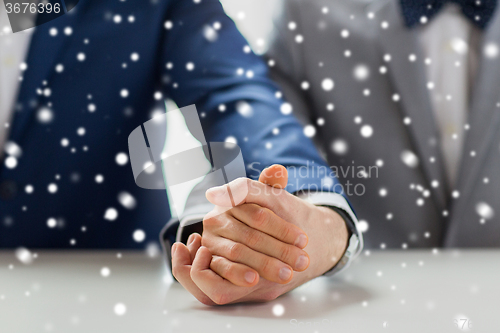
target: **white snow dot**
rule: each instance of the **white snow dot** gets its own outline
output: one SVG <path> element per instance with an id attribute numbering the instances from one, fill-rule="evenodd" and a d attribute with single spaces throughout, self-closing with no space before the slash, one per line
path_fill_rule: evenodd
<path id="1" fill-rule="evenodd" d="M 52 184 L 49 184 L 47 188 L 49 193 L 54 194 L 58 191 L 58 186 L 54 183 L 50 183 Z"/>
<path id="2" fill-rule="evenodd" d="M 80 52 L 80 53 L 77 54 L 77 60 L 82 62 L 85 61 L 86 57 L 85 53 Z"/>
<path id="3" fill-rule="evenodd" d="M 226 136 L 225 143 L 231 144 L 235 144 L 236 146 L 237 142 L 237 139 L 233 136 L 228 136 L 227 138 Z"/>
<path id="4" fill-rule="evenodd" d="M 81 127 L 77 129 L 77 134 L 80 136 L 84 136 L 86 132 L 86 129 L 83 127 Z"/>
<path id="5" fill-rule="evenodd" d="M 305 136 L 310 138 L 315 136 L 316 132 L 316 128 L 312 125 L 306 125 L 303 130 L 303 132 Z"/>
<path id="6" fill-rule="evenodd" d="M 57 28 L 53 28 L 55 27 L 51 28 L 50 27 L 49 34 L 50 36 L 54 37 L 58 35 L 58 31 Z"/>
<path id="7" fill-rule="evenodd" d="M 115 221 L 118 216 L 118 211 L 114 208 L 111 207 L 106 210 L 104 215 L 104 219 L 111 221 Z"/>
<path id="8" fill-rule="evenodd" d="M 50 109 L 46 107 L 42 107 L 42 108 L 38 110 L 37 115 L 37 119 L 40 123 L 45 124 L 51 123 L 53 121 L 54 117 L 53 111 Z"/>
<path id="9" fill-rule="evenodd" d="M 62 147 L 67 147 L 69 144 L 70 143 L 68 139 L 67 138 L 63 138 L 60 143 Z"/>
<path id="10" fill-rule="evenodd" d="M 130 57 L 132 61 L 136 62 L 137 61 L 138 61 L 140 57 L 138 53 L 134 52 L 135 53 L 132 53 Z"/>
<path id="11" fill-rule="evenodd" d="M 103 175 L 99 174 L 95 176 L 95 182 L 97 183 L 101 183 L 105 180 L 104 179 Z"/>
<path id="12" fill-rule="evenodd" d="M 342 38 L 348 38 L 349 36 L 349 31 L 345 29 L 343 29 L 340 34 Z"/>
<path id="13" fill-rule="evenodd" d="M 31 251 L 26 248 L 22 247 L 15 249 L 15 255 L 18 260 L 22 263 L 26 265 L 30 264 L 33 262 L 34 256 Z"/>
<path id="14" fill-rule="evenodd" d="M 353 72 L 354 78 L 359 81 L 364 81 L 369 78 L 370 72 L 370 70 L 368 66 L 363 64 L 358 64 L 360 65 L 355 66 Z"/>
<path id="15" fill-rule="evenodd" d="M 129 91 L 126 89 L 122 89 L 120 92 L 120 96 L 123 98 L 127 98 L 129 95 Z"/>
<path id="16" fill-rule="evenodd" d="M 488 43 L 484 48 L 484 53 L 486 57 L 491 58 L 495 58 L 498 56 L 499 52 L 499 48 L 497 44 L 493 43 Z"/>
<path id="17" fill-rule="evenodd" d="M 5 143 L 4 149 L 7 155 L 10 155 L 16 157 L 20 157 L 22 154 L 22 150 L 20 146 L 16 143 L 12 141 L 9 141 Z"/>
<path id="18" fill-rule="evenodd" d="M 13 156 L 10 156 L 6 158 L 4 164 L 5 162 L 5 166 L 9 169 L 13 169 L 17 167 L 18 163 L 17 158 Z"/>
<path id="19" fill-rule="evenodd" d="M 341 139 L 336 139 L 332 144 L 332 151 L 337 154 L 339 155 L 343 155 L 347 153 L 348 149 L 348 144 L 345 140 Z"/>
<path id="20" fill-rule="evenodd" d="M 116 315 L 121 316 L 122 316 L 126 313 L 127 309 L 125 305 L 122 303 L 117 303 L 114 307 L 114 311 Z"/>
<path id="21" fill-rule="evenodd" d="M 282 316 L 285 312 L 285 309 L 283 305 L 281 304 L 275 304 L 272 309 L 273 314 L 278 317 Z"/>
<path id="22" fill-rule="evenodd" d="M 54 218 L 49 218 L 47 221 L 47 226 L 50 228 L 55 228 L 57 224 L 57 220 Z"/>
<path id="23" fill-rule="evenodd" d="M 236 106 L 237 112 L 241 115 L 246 118 L 253 116 L 253 110 L 252 106 L 248 103 L 244 101 L 239 101 Z"/>
<path id="24" fill-rule="evenodd" d="M 189 71 L 190 71 L 194 70 L 195 66 L 194 63 L 190 62 L 189 61 L 186 65 L 186 69 Z"/>
<path id="25" fill-rule="evenodd" d="M 476 206 L 476 211 L 479 216 L 485 219 L 489 219 L 493 218 L 494 214 L 494 211 L 492 207 L 488 204 L 484 202 L 479 202 Z"/>
<path id="26" fill-rule="evenodd" d="M 388 189 L 382 188 L 379 190 L 379 194 L 382 198 L 383 197 L 387 196 L 388 191 L 386 190 Z"/>
<path id="27" fill-rule="evenodd" d="M 361 127 L 360 132 L 363 137 L 368 138 L 372 136 L 373 132 L 373 128 L 369 125 L 365 125 Z"/>
<path id="28" fill-rule="evenodd" d="M 118 195 L 118 200 L 122 206 L 126 208 L 127 209 L 133 209 L 135 208 L 137 204 L 136 200 L 130 193 L 126 192 L 120 192 Z"/>
<path id="29" fill-rule="evenodd" d="M 100 271 L 101 276 L 105 277 L 109 277 L 111 273 L 111 270 L 107 267 L 102 267 Z"/>
<path id="30" fill-rule="evenodd" d="M 463 39 L 458 38 L 453 38 L 450 42 L 452 50 L 459 54 L 462 55 L 466 53 L 468 49 L 468 45 L 467 44 Z"/>
<path id="31" fill-rule="evenodd" d="M 128 155 L 125 153 L 121 152 L 116 155 L 115 160 L 118 165 L 122 166 L 128 163 Z"/>
<path id="32" fill-rule="evenodd" d="M 117 15 L 119 14 L 115 15 L 114 15 L 113 19 L 114 23 L 118 24 L 122 22 L 122 18 L 121 15 Z"/>
<path id="33" fill-rule="evenodd" d="M 419 162 L 419 160 L 417 156 L 412 152 L 408 150 L 404 150 L 401 154 L 400 156 L 403 163 L 407 165 L 409 167 L 414 168 L 418 166 Z"/>
<path id="34" fill-rule="evenodd" d="M 138 242 L 139 243 L 144 241 L 146 237 L 146 235 L 144 231 L 140 229 L 134 231 L 133 236 L 134 241 Z"/>
<path id="35" fill-rule="evenodd" d="M 28 185 L 25 186 L 25 192 L 28 194 L 32 194 L 34 192 L 34 188 L 33 186 L 28 184 Z"/>
<path id="36" fill-rule="evenodd" d="M 56 72 L 58 73 L 62 73 L 64 70 L 64 66 L 61 64 L 57 64 L 55 68 Z"/>
<path id="37" fill-rule="evenodd" d="M 203 30 L 203 34 L 206 39 L 210 42 L 213 42 L 217 40 L 218 38 L 218 32 L 212 27 L 208 25 L 206 25 Z"/>
<path id="38" fill-rule="evenodd" d="M 292 113 L 293 109 L 292 105 L 290 103 L 286 103 L 286 102 L 282 104 L 280 108 L 281 113 L 285 115 L 290 115 L 288 114 Z"/>
<path id="39" fill-rule="evenodd" d="M 91 104 L 88 105 L 88 111 L 92 113 L 96 111 L 96 105 L 91 103 Z"/>
<path id="40" fill-rule="evenodd" d="M 456 199 L 457 198 L 459 198 L 460 194 L 460 192 L 456 190 L 452 192 L 452 197 Z"/>
<path id="41" fill-rule="evenodd" d="M 331 91 L 334 87 L 334 82 L 333 80 L 329 78 L 325 78 L 322 82 L 322 86 L 323 90 L 327 91 Z"/>
<path id="42" fill-rule="evenodd" d="M 365 220 L 360 220 L 358 223 L 358 230 L 363 233 L 368 231 L 369 227 L 369 223 Z"/>

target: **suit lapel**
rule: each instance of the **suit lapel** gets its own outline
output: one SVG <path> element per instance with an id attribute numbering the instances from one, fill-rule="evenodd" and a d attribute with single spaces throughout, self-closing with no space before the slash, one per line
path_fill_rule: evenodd
<path id="1" fill-rule="evenodd" d="M 461 200 L 466 200 L 472 193 L 473 188 L 480 173 L 484 160 L 491 151 L 491 145 L 493 142 L 494 136 L 500 125 L 500 109 L 497 105 L 500 101 L 500 54 L 492 57 L 491 53 L 494 53 L 496 46 L 496 53 L 500 52 L 500 12 L 497 10 L 489 26 L 485 32 L 481 49 L 480 62 L 476 79 L 476 83 L 472 95 L 471 106 L 468 121 L 470 129 L 467 133 L 465 140 L 463 154 L 463 160 L 460 171 L 459 184 L 460 196 Z M 453 214 L 459 214 L 458 210 L 461 205 L 457 204 Z M 470 155 L 471 150 L 477 153 L 473 159 Z M 488 49 L 490 54 L 488 57 Z"/>
<path id="2" fill-rule="evenodd" d="M 424 57 L 419 46 L 415 29 L 407 29 L 404 25 L 401 15 L 398 1 L 387 1 L 378 8 L 376 15 L 380 21 L 386 21 L 390 24 L 388 29 L 379 29 L 382 48 L 385 54 L 390 54 L 391 60 L 387 63 L 388 71 L 394 85 L 395 92 L 400 95 L 404 116 L 411 118 L 411 123 L 408 127 L 422 169 L 429 183 L 423 185 L 429 187 L 440 210 L 445 209 L 447 198 L 448 187 L 445 175 L 438 131 L 426 84 L 426 73 L 423 61 Z M 409 54 L 415 54 L 418 60 L 410 63 Z M 430 183 L 436 179 L 439 183 L 439 187 L 431 187 Z M 434 162 L 429 161 L 434 156 Z"/>
<path id="3" fill-rule="evenodd" d="M 37 27 L 32 37 L 26 62 L 29 68 L 24 72 L 24 77 L 19 92 L 17 100 L 17 107 L 15 115 L 13 119 L 10 135 L 11 139 L 16 142 L 22 142 L 22 139 L 26 132 L 26 128 L 30 122 L 34 119 L 34 113 L 44 104 L 39 91 L 44 88 L 43 83 L 45 81 L 50 82 L 51 75 L 55 74 L 55 68 L 57 61 L 61 56 L 61 50 L 71 37 L 66 36 L 63 31 L 65 27 L 72 26 L 76 18 L 76 14 L 67 14 L 59 18 Z M 51 29 L 57 29 L 57 35 L 53 37 L 50 33 Z"/>

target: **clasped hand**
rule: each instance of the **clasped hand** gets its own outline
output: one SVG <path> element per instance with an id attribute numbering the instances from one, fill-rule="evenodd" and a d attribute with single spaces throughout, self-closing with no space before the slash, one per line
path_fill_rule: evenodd
<path id="1" fill-rule="evenodd" d="M 347 232 L 344 221 L 333 211 L 327 208 L 314 206 L 283 190 L 288 180 L 286 169 L 278 164 L 263 171 L 258 182 L 243 178 L 238 179 L 227 185 L 210 189 L 206 194 L 208 200 L 216 206 L 203 220 L 203 235 L 193 234 L 188 238 L 187 246 L 179 242 L 172 245 L 172 268 L 174 277 L 203 304 L 211 305 L 250 301 L 271 301 L 286 292 L 325 272 L 337 262 L 347 243 Z M 228 208 L 228 197 L 239 198 L 237 207 Z M 314 244 L 308 245 L 309 239 L 305 229 L 314 239 Z M 314 265 L 309 268 L 312 258 Z"/>

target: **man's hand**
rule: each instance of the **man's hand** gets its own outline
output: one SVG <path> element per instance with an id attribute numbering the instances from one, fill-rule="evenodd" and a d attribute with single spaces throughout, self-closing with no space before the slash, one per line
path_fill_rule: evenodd
<path id="1" fill-rule="evenodd" d="M 263 184 L 265 179 L 282 188 L 280 181 L 287 182 L 286 169 L 281 166 L 274 166 L 265 170 L 261 175 L 261 182 L 253 182 L 246 179 L 237 180 L 237 182 L 248 182 L 250 186 L 258 186 L 257 191 L 250 189 L 244 203 L 231 209 L 220 212 L 216 209 L 203 220 L 203 229 L 202 244 L 215 256 L 210 266 L 213 271 L 236 285 L 246 287 L 256 285 L 260 276 L 270 281 L 283 284 L 290 282 L 293 276 L 292 270 L 303 271 L 308 267 L 310 262 L 308 254 L 302 250 L 307 245 L 308 239 L 306 234 L 297 226 L 284 220 L 270 209 L 264 206 L 261 194 L 273 196 L 268 185 Z M 226 186 L 207 190 L 207 198 L 214 204 L 220 204 L 218 198 L 225 196 L 228 190 Z M 232 186 L 234 190 L 238 191 L 238 186 Z M 252 192 L 260 193 L 257 196 Z M 273 205 L 268 203 L 269 208 Z"/>
<path id="2" fill-rule="evenodd" d="M 210 249 L 204 246 L 200 247 L 201 243 L 206 242 L 198 235 L 191 235 L 188 247 L 177 242 L 172 249 L 174 275 L 180 283 L 204 304 L 223 304 L 237 302 L 270 300 L 322 274 L 335 265 L 345 250 L 347 243 L 347 231 L 344 220 L 332 210 L 312 205 L 282 190 L 246 179 L 239 179 L 229 184 L 233 195 L 237 197 L 243 189 L 248 190 L 241 205 L 230 210 L 214 211 L 206 221 L 213 219 L 207 228 L 212 230 L 206 244 Z M 274 226 L 267 225 L 258 229 L 250 214 L 244 214 L 246 208 L 240 209 L 244 205 L 266 212 L 266 217 L 292 231 L 293 236 L 300 236 L 302 229 L 309 235 L 309 243 L 304 249 L 309 255 L 311 266 L 305 271 L 297 273 L 285 285 L 279 279 L 279 271 L 288 264 L 295 269 L 299 270 L 290 258 L 297 259 L 303 254 L 298 242 L 286 234 L 274 231 Z M 282 177 L 274 177 L 276 167 L 265 170 L 261 176 L 261 182 L 282 188 L 286 182 Z M 227 186 L 207 191 L 207 198 L 214 204 L 226 205 Z M 252 238 L 242 239 L 240 232 L 227 233 L 221 225 L 229 226 L 236 225 L 252 234 L 261 233 L 255 238 L 262 241 L 247 241 Z M 230 240 L 233 251 L 225 252 L 227 248 L 211 242 L 225 237 L 226 247 Z M 292 256 L 283 256 L 283 252 L 277 253 L 273 246 L 283 249 L 293 249 Z M 263 277 L 249 282 L 251 275 L 257 272 L 262 275 L 263 270 L 270 280 Z M 263 257 L 267 264 L 262 266 L 258 259 Z M 265 244 L 271 236 L 273 247 Z M 285 227 L 291 225 L 299 227 L 299 229 Z M 239 252 L 247 249 L 245 254 Z M 278 271 L 276 280 L 276 267 Z M 248 246 L 245 242 L 253 245 Z"/>

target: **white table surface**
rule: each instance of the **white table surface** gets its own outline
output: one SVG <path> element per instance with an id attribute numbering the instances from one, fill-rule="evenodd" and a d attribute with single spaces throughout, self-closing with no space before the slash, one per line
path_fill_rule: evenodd
<path id="1" fill-rule="evenodd" d="M 471 322 L 471 332 L 500 332 L 500 251 L 441 251 L 436 254 L 431 251 L 408 251 L 374 251 L 369 255 L 363 254 L 348 271 L 335 278 L 319 278 L 272 302 L 267 303 L 208 307 L 203 305 L 172 280 L 160 257 L 152 258 L 141 252 L 123 252 L 120 259 L 115 252 L 38 252 L 35 261 L 28 265 L 22 264 L 12 252 L 0 252 L 0 333 L 71 332 L 99 333 L 214 332 L 260 333 L 267 332 L 460 332 L 453 320 L 462 325 L 466 319 Z M 119 302 L 126 307 L 126 313 L 120 316 L 115 313 L 115 307 Z M 103 277 L 100 270 L 107 266 L 111 272 L 108 277 Z"/>

